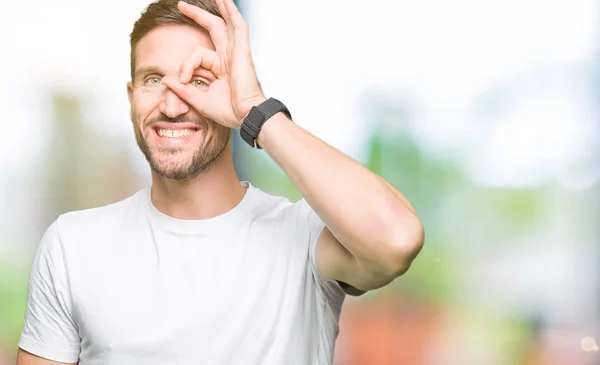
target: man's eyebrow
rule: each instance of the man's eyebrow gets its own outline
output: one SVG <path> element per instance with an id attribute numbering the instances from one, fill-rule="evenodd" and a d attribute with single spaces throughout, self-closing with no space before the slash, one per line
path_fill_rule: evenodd
<path id="1" fill-rule="evenodd" d="M 143 76 L 141 75 L 157 74 L 164 75 L 164 73 L 159 67 L 153 66 L 142 66 L 138 68 L 137 68 L 135 72 L 135 77 L 137 78 Z M 202 67 L 200 67 L 195 70 L 194 69 L 194 74 L 198 74 L 203 76 L 205 75 L 211 77 L 215 77 L 213 73 L 209 70 L 206 69 Z"/>
<path id="2" fill-rule="evenodd" d="M 135 72 L 135 77 L 138 77 L 142 75 L 152 74 L 154 73 L 159 74 L 163 74 L 161 70 L 158 67 L 154 66 L 143 66 L 138 68 L 137 68 Z"/>

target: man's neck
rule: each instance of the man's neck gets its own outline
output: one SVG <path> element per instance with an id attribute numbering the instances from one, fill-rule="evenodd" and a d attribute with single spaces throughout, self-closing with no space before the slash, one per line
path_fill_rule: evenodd
<path id="1" fill-rule="evenodd" d="M 153 205 L 161 212 L 174 218 L 190 220 L 206 219 L 218 216 L 227 212 L 234 208 L 244 197 L 246 190 L 240 183 L 232 163 L 231 154 L 228 150 L 223 154 L 219 160 L 210 170 L 191 181 L 183 183 L 164 178 L 152 170 L 152 178 L 151 197 Z"/>

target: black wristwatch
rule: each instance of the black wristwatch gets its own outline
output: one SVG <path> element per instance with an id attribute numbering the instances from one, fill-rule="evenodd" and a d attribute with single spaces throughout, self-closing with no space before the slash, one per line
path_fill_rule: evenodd
<path id="1" fill-rule="evenodd" d="M 252 107 L 247 116 L 245 117 L 240 129 L 240 137 L 252 147 L 257 149 L 261 149 L 257 142 L 257 139 L 263 125 L 267 120 L 278 112 L 283 112 L 291 121 L 291 115 L 286 106 L 278 100 L 270 97 L 269 99 L 257 106 Z"/>

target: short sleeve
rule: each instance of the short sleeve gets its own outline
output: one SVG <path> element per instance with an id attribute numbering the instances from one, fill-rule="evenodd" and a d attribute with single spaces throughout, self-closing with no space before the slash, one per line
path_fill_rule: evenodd
<path id="1" fill-rule="evenodd" d="M 70 288 L 68 282 L 63 250 L 58 233 L 58 222 L 54 221 L 49 227 L 44 234 L 34 257 L 30 273 L 27 302 L 24 324 L 19 343 L 19 347 L 24 350 L 40 357 L 59 362 L 77 363 L 80 351 L 80 339 L 77 328 L 72 317 L 72 304 Z"/>
<path id="2" fill-rule="evenodd" d="M 317 242 L 321 232 L 325 227 L 324 223 L 316 213 L 310 206 L 304 198 L 295 203 L 298 214 L 298 218 L 302 223 L 309 234 L 309 258 L 311 271 L 318 285 L 318 289 L 323 297 L 329 301 L 339 306 L 343 303 L 344 298 L 346 294 L 356 296 L 365 293 L 347 284 L 339 282 L 324 275 L 317 267 L 315 257 Z"/>

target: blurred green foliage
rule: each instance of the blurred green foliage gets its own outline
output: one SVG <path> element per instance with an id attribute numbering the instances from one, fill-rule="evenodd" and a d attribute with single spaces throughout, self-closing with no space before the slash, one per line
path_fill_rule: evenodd
<path id="1" fill-rule="evenodd" d="M 19 262 L 8 260 L 8 255 L 5 257 L 0 257 L 0 343 L 9 349 L 16 349 L 23 323 L 25 311 L 27 292 L 27 284 L 29 273 L 29 268 Z"/>

